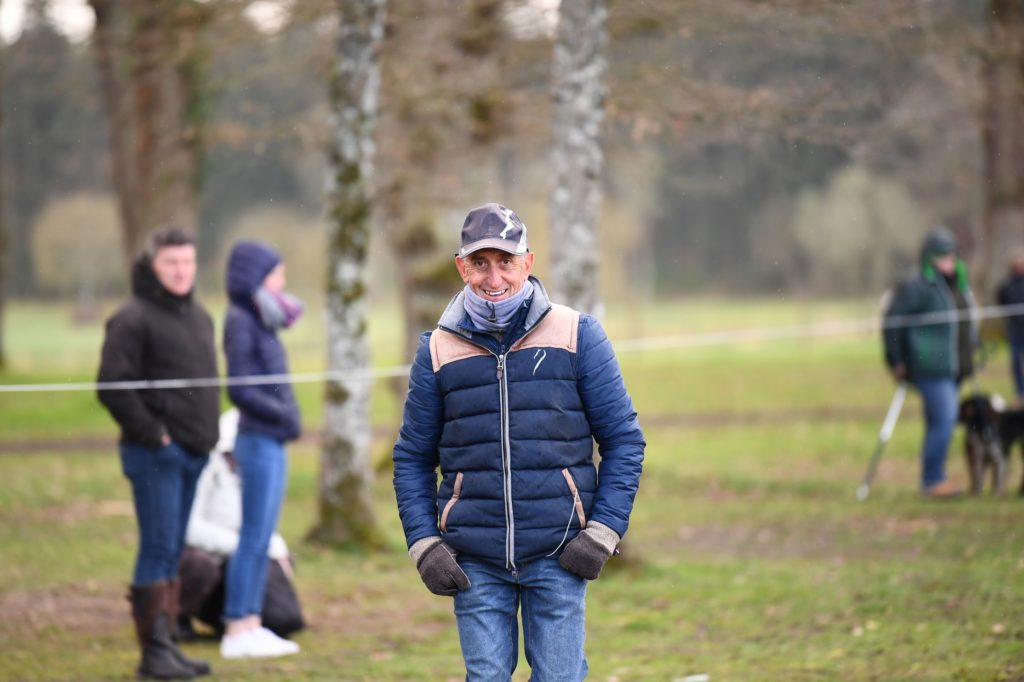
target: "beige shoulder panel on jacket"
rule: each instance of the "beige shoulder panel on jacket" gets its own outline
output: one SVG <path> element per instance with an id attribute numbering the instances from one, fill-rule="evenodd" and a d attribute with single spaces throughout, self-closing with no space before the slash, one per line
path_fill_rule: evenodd
<path id="1" fill-rule="evenodd" d="M 520 350 L 539 347 L 552 347 L 563 348 L 572 353 L 576 353 L 579 321 L 580 313 L 566 306 L 555 304 L 536 328 L 519 341 L 511 350 Z M 431 335 L 429 343 L 433 370 L 436 374 L 445 364 L 475 356 L 489 355 L 488 351 L 453 333 L 442 329 L 436 329 Z"/>
<path id="2" fill-rule="evenodd" d="M 451 332 L 438 328 L 431 334 L 429 342 L 433 372 L 437 372 L 446 364 L 471 357 L 491 354 L 488 351 Z"/>
<path id="3" fill-rule="evenodd" d="M 540 347 L 565 349 L 572 353 L 576 353 L 580 313 L 572 308 L 558 304 L 553 304 L 551 309 L 536 328 L 517 343 L 512 350 L 517 350 Z"/>

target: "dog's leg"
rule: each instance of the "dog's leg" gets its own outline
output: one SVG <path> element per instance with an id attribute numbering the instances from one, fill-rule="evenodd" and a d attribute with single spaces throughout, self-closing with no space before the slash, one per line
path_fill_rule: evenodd
<path id="1" fill-rule="evenodd" d="M 998 442 L 993 441 L 991 445 L 990 452 L 992 459 L 992 467 L 993 471 L 992 478 L 992 483 L 995 494 L 1000 495 L 1004 494 L 1007 470 L 1007 461 L 1004 453 Z"/>
<path id="2" fill-rule="evenodd" d="M 983 484 L 983 468 L 981 448 L 978 442 L 978 436 L 973 432 L 968 432 L 965 442 L 965 452 L 967 460 L 968 470 L 970 481 L 970 490 L 973 495 L 980 495 Z"/>

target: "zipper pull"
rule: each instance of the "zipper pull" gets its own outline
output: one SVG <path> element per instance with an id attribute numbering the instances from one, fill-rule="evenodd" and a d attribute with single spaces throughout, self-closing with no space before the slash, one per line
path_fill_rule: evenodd
<path id="1" fill-rule="evenodd" d="M 502 379 L 504 372 L 504 362 L 505 358 L 504 354 L 497 356 L 497 367 L 496 376 L 499 381 Z"/>

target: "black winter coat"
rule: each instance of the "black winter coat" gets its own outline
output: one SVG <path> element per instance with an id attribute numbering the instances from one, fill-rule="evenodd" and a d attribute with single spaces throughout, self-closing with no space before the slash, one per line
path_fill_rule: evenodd
<path id="1" fill-rule="evenodd" d="M 148 259 L 139 259 L 133 268 L 132 277 L 133 296 L 107 320 L 98 378 L 100 382 L 202 378 L 217 377 L 217 371 L 213 321 L 203 307 L 189 295 L 179 297 L 168 292 L 158 281 Z M 133 390 L 98 390 L 98 398 L 121 427 L 121 442 L 130 442 L 153 448 L 159 448 L 164 433 L 193 454 L 205 456 L 218 441 L 219 388 L 213 387 Z"/>

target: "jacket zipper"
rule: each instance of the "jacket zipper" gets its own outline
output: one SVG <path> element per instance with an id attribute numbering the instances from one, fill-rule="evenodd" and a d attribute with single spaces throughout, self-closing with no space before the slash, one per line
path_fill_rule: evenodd
<path id="1" fill-rule="evenodd" d="M 499 399 L 501 434 L 501 446 L 506 527 L 505 549 L 506 553 L 506 568 L 514 573 L 518 570 L 514 560 L 515 548 L 514 538 L 515 534 L 513 504 L 511 484 L 511 460 L 509 426 L 508 389 L 507 378 L 505 372 L 505 363 L 506 353 L 497 354 L 497 376 L 499 384 Z"/>
<path id="2" fill-rule="evenodd" d="M 506 559 L 506 568 L 516 575 L 517 569 L 514 558 L 515 548 L 515 534 L 511 480 L 511 457 L 509 415 L 508 386 L 505 371 L 505 361 L 507 353 L 511 351 L 513 346 L 525 339 L 540 323 L 550 310 L 550 307 L 542 313 L 529 330 L 511 344 L 508 351 L 496 353 L 485 346 L 471 339 L 467 340 L 492 354 L 497 360 L 496 376 L 499 384 L 499 402 L 504 505 L 506 524 L 506 539 L 505 543 Z M 463 334 L 449 329 L 450 332 L 466 338 Z"/>

